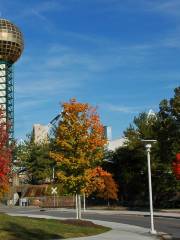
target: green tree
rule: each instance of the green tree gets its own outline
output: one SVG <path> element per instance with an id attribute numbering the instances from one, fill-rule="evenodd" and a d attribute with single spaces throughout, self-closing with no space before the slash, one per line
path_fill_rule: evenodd
<path id="1" fill-rule="evenodd" d="M 174 97 L 169 100 L 161 100 L 159 107 L 159 111 L 155 116 L 144 113 L 140 113 L 138 117 L 135 117 L 133 123 L 126 130 L 124 134 L 127 139 L 126 145 L 123 147 L 116 150 L 111 159 L 113 163 L 111 166 L 112 171 L 118 181 L 121 191 L 121 199 L 132 203 L 133 204 L 143 204 L 148 203 L 148 191 L 147 168 L 146 152 L 143 144 L 141 140 L 144 139 L 156 139 L 157 143 L 153 145 L 151 153 L 151 159 L 152 177 L 153 189 L 154 205 L 157 207 L 163 207 L 176 205 L 174 200 L 179 190 L 180 192 L 180 185 L 172 172 L 172 162 L 175 157 L 176 153 L 180 151 L 180 89 L 178 86 L 175 90 Z M 105 167 L 109 168 L 111 167 L 107 166 Z"/>
<path id="2" fill-rule="evenodd" d="M 40 184 L 45 182 L 46 181 L 50 181 L 52 178 L 52 170 L 55 164 L 55 162 L 51 159 L 49 155 L 49 151 L 51 150 L 51 144 L 47 142 L 38 144 L 34 143 L 33 139 L 30 135 L 25 141 L 21 143 L 16 146 L 16 160 L 17 158 L 16 164 L 19 170 L 20 171 L 25 173 L 26 177 L 28 183 L 33 184 Z"/>
<path id="3" fill-rule="evenodd" d="M 123 204 L 127 204 L 132 205 L 137 203 L 143 205 L 144 205 L 147 200 L 148 194 L 148 189 L 147 174 L 145 162 L 145 154 L 142 147 L 141 146 L 137 146 L 133 149 L 126 146 L 127 147 L 122 147 L 118 149 L 114 152 L 112 159 L 111 157 L 112 163 L 106 163 L 106 167 L 111 170 L 115 178 L 115 179 L 119 186 L 119 198 Z"/>
<path id="4" fill-rule="evenodd" d="M 158 142 L 157 149 L 155 153 L 155 158 L 157 163 L 156 170 L 156 174 L 153 176 L 157 178 L 156 179 L 157 184 L 154 187 L 156 195 L 155 196 L 155 202 L 156 204 L 160 203 L 162 206 L 171 204 L 172 206 L 175 205 L 175 201 L 172 200 L 176 198 L 177 192 L 180 191 L 180 183 L 176 180 L 174 175 L 172 172 L 172 163 L 175 158 L 176 154 L 180 151 L 180 87 L 174 89 L 174 96 L 169 100 L 165 99 L 161 101 L 159 107 L 159 111 L 157 115 L 157 120 L 154 126 L 154 131 L 156 134 L 156 138 Z"/>
<path id="5" fill-rule="evenodd" d="M 174 97 L 169 100 L 163 99 L 160 103 L 160 109 L 158 115 L 158 119 L 157 123 L 155 127 L 155 131 L 157 132 L 157 137 L 160 147 L 160 157 L 163 161 L 165 165 L 165 162 L 168 166 L 170 164 L 175 157 L 176 153 L 180 151 L 180 87 L 179 87 L 174 90 Z"/>

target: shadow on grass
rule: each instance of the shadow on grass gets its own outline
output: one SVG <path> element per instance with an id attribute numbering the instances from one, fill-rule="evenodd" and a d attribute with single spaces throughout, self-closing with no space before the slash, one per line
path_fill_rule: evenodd
<path id="1" fill-rule="evenodd" d="M 44 230 L 36 228 L 37 229 L 27 229 L 26 227 L 22 227 L 22 226 L 16 223 L 13 223 L 9 222 L 7 226 L 3 229 L 8 232 L 10 237 L 9 236 L 8 240 L 44 240 L 61 239 L 64 239 L 64 237 L 60 235 L 54 234 L 49 233 Z"/>

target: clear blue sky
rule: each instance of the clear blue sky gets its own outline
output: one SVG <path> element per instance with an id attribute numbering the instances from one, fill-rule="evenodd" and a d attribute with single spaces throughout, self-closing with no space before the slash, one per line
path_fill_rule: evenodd
<path id="1" fill-rule="evenodd" d="M 21 58 L 15 65 L 15 131 L 16 138 L 23 138 L 31 131 L 33 123 L 47 124 L 60 110 L 60 102 L 68 101 L 71 97 L 76 97 L 78 101 L 87 102 L 98 108 L 103 124 L 112 126 L 114 138 L 120 137 L 138 113 L 152 109 L 157 112 L 160 100 L 172 97 L 174 88 L 180 85 L 180 0 L 174 0 L 48 0 L 0 0 L 0 7 L 1 17 L 8 19 L 20 27 L 24 35 L 25 43 L 25 49 Z"/>

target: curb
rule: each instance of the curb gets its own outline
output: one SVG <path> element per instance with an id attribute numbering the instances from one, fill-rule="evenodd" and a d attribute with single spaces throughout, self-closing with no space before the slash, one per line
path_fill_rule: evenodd
<path id="1" fill-rule="evenodd" d="M 158 215 L 154 215 L 155 218 L 167 218 L 176 219 L 180 219 L 180 216 L 170 216 Z M 143 215 L 146 216 L 150 216 L 148 215 Z"/>
<path id="2" fill-rule="evenodd" d="M 166 233 L 162 232 L 158 232 L 157 236 L 161 238 L 163 240 L 172 240 L 173 239 L 172 236 Z"/>
<path id="3" fill-rule="evenodd" d="M 154 212 L 154 217 L 159 218 L 163 218 L 180 219 L 180 214 L 179 210 L 178 213 L 174 212 L 165 212 L 161 211 L 163 212 Z M 128 216 L 132 215 L 141 216 L 147 217 L 151 215 L 150 214 L 149 212 L 133 211 L 135 212 L 127 211 L 115 211 L 112 213 L 123 215 L 130 215 Z M 110 213 L 112 212 L 107 210 L 105 211 L 101 210 L 99 211 L 97 210 L 96 212 L 101 214 L 106 213 Z M 87 208 L 87 212 L 95 212 L 94 210 L 88 209 Z"/>

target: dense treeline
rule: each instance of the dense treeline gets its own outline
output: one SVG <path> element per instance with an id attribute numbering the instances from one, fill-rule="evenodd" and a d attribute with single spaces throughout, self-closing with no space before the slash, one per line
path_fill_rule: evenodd
<path id="1" fill-rule="evenodd" d="M 125 145 L 117 150 L 109 156 L 110 162 L 105 164 L 106 167 L 112 171 L 119 185 L 119 198 L 123 204 L 127 204 L 131 206 L 144 206 L 148 205 L 148 188 L 146 151 L 142 139 L 156 139 L 157 143 L 153 145 L 151 153 L 152 180 L 153 186 L 153 198 L 155 207 L 177 207 L 180 203 L 180 198 L 179 194 L 180 190 L 180 182 L 177 181 L 172 170 L 172 163 L 175 158 L 176 153 L 180 152 L 180 86 L 174 90 L 174 97 L 169 100 L 161 100 L 159 107 L 159 111 L 155 114 L 140 113 L 139 116 L 135 117 L 133 123 L 123 132 L 127 140 Z"/>
<path id="2" fill-rule="evenodd" d="M 108 185 L 108 195 L 104 191 L 103 196 L 105 199 L 112 198 L 116 199 L 117 193 L 120 203 L 129 206 L 148 206 L 149 201 L 147 171 L 147 158 L 145 148 L 142 139 L 156 139 L 158 142 L 153 145 L 151 153 L 152 180 L 153 186 L 153 198 L 155 207 L 175 207 L 179 206 L 180 196 L 178 195 L 180 191 L 180 182 L 177 181 L 172 170 L 172 163 L 175 158 L 177 152 L 180 152 L 180 86 L 174 90 L 174 98 L 162 100 L 159 105 L 159 111 L 154 114 L 148 114 L 144 112 L 135 117 L 132 124 L 123 132 L 127 140 L 125 145 L 114 152 L 108 152 L 104 158 L 109 161 L 99 161 L 102 168 L 95 169 L 96 163 L 91 174 L 93 180 L 101 176 L 101 186 Z M 86 156 L 84 151 L 81 146 L 85 149 L 88 158 L 91 151 L 90 147 L 87 149 L 88 144 L 92 144 L 93 153 L 97 154 L 93 147 L 100 143 L 100 137 L 94 138 L 92 142 L 90 138 L 86 138 L 87 133 L 90 134 L 89 130 L 86 132 L 90 123 L 88 118 L 85 118 L 87 110 L 82 111 L 78 110 L 77 106 L 81 106 L 81 103 L 69 102 L 70 112 L 65 114 L 62 110 L 62 114 L 60 123 L 54 131 L 54 134 L 47 143 L 35 144 L 32 136 L 22 143 L 17 146 L 16 151 L 17 162 L 22 172 L 24 171 L 26 175 L 26 182 L 33 184 L 40 184 L 46 181 L 52 182 L 53 167 L 56 173 L 66 174 L 70 171 L 67 166 L 72 168 L 71 160 L 76 161 L 81 167 L 81 174 L 85 172 L 82 169 Z M 105 184 L 111 181 L 104 181 L 113 177 L 117 183 L 109 184 Z M 57 152 L 57 158 L 50 156 L 49 152 Z M 60 165 L 59 162 L 66 155 L 66 167 L 62 160 Z M 80 104 L 75 107 L 72 117 L 70 114 L 71 111 L 75 104 Z M 99 148 L 101 155 L 99 160 L 102 159 L 103 150 Z M 113 195 L 111 190 L 112 186 L 115 186 Z M 94 121 L 98 123 L 98 116 Z M 67 168 L 67 172 L 62 173 Z M 112 175 L 108 175 L 107 170 Z M 56 179 L 58 183 L 58 175 Z M 76 171 L 79 168 L 75 167 Z M 75 178 L 78 177 L 76 173 Z M 116 196 L 113 197 L 114 192 Z M 71 172 L 70 176 L 73 176 Z"/>
<path id="3" fill-rule="evenodd" d="M 55 183 L 62 185 L 64 191 L 61 193 L 74 194 L 84 194 L 88 196 L 92 193 L 96 194 L 100 197 L 106 199 L 108 203 L 110 199 L 117 199 L 117 185 L 112 176 L 108 171 L 104 171 L 101 166 L 103 162 L 105 150 L 105 146 L 107 141 L 104 136 L 103 127 L 100 121 L 100 118 L 95 108 L 86 103 L 80 103 L 75 100 L 77 99 L 72 99 L 68 102 L 62 104 L 60 118 L 58 125 L 54 129 L 53 134 L 50 138 L 43 142 L 35 142 L 33 134 L 25 141 L 18 145 L 16 149 L 17 163 L 22 171 L 24 171 L 26 182 L 32 184 Z M 56 178 L 52 179 L 53 173 L 54 168 Z"/>

